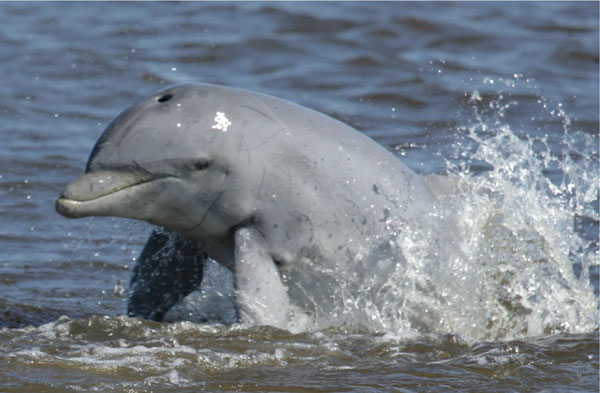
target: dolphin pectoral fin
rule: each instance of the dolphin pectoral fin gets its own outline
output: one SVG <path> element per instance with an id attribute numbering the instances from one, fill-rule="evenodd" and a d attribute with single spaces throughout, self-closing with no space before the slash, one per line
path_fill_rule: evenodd
<path id="1" fill-rule="evenodd" d="M 180 300 L 194 290 L 200 287 L 202 279 L 204 261 L 206 257 L 200 246 L 195 242 L 187 239 L 176 233 L 164 228 L 159 228 L 154 230 L 144 247 L 136 264 L 130 284 L 130 293 L 127 312 L 129 316 L 161 321 L 168 310 Z"/>
<path id="2" fill-rule="evenodd" d="M 241 322 L 256 325 L 268 325 L 286 329 L 288 322 L 289 302 L 287 291 L 282 282 L 276 265 L 266 251 L 264 240 L 256 230 L 251 228 L 239 228 L 235 234 L 235 270 L 236 304 Z"/>

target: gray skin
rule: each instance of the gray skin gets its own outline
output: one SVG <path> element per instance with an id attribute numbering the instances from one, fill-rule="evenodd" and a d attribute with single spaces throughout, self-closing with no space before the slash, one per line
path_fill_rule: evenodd
<path id="1" fill-rule="evenodd" d="M 291 303 L 310 311 L 317 298 L 310 293 L 319 287 L 324 294 L 319 301 L 336 303 L 331 284 L 340 281 L 363 281 L 366 275 L 378 276 L 377 262 L 391 236 L 401 234 L 404 224 L 414 224 L 426 216 L 434 197 L 421 179 L 384 148 L 366 136 L 330 117 L 281 99 L 257 93 L 207 84 L 183 84 L 168 88 L 139 101 L 120 114 L 106 129 L 92 150 L 84 176 L 68 185 L 56 203 L 57 212 L 67 217 L 118 216 L 143 220 L 160 227 L 152 234 L 141 255 L 133 274 L 128 314 L 160 321 L 169 308 L 201 284 L 203 260 L 210 257 L 234 272 L 235 302 L 240 320 L 245 323 L 287 327 Z M 218 120 L 218 112 L 223 113 L 229 123 Z"/>

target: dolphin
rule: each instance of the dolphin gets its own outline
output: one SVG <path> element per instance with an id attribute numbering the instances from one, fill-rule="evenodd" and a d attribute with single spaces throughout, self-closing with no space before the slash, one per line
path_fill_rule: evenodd
<path id="1" fill-rule="evenodd" d="M 156 226 L 139 258 L 132 277 L 128 310 L 130 316 L 161 320 L 171 307 L 201 284 L 203 263 L 210 257 L 234 273 L 235 304 L 241 323 L 288 327 L 292 305 L 314 311 L 315 301 L 336 303 L 334 286 L 357 284 L 369 277 L 387 273 L 376 266 L 381 253 L 389 252 L 390 235 L 402 236 L 403 227 L 423 221 L 434 198 L 426 184 L 393 154 L 365 135 L 333 118 L 282 99 L 254 92 L 208 84 L 188 83 L 166 88 L 134 103 L 111 122 L 93 147 L 83 176 L 68 185 L 56 202 L 56 210 L 65 217 L 116 216 L 143 220 Z M 320 290 L 322 297 L 311 296 Z"/>

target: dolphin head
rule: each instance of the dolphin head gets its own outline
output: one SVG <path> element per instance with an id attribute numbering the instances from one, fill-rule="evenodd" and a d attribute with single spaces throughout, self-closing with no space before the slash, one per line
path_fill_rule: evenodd
<path id="1" fill-rule="evenodd" d="M 200 230 L 212 235 L 219 235 L 244 218 L 231 216 L 231 209 L 227 212 L 216 207 L 225 190 L 225 185 L 231 163 L 225 155 L 219 154 L 227 140 L 227 128 L 230 123 L 224 110 L 225 98 L 218 91 L 216 86 L 196 84 L 183 84 L 166 89 L 139 101 L 127 109 L 111 122 L 92 150 L 83 176 L 67 186 L 56 202 L 56 210 L 65 217 L 76 218 L 91 216 L 118 216 L 143 220 L 156 225 L 165 226 L 185 234 Z"/>

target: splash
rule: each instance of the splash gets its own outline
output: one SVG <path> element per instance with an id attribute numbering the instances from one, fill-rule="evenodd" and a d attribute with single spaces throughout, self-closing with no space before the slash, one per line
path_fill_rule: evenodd
<path id="1" fill-rule="evenodd" d="M 430 332 L 440 334 L 451 333 L 484 340 L 508 339 L 565 332 L 574 333 L 591 331 L 597 328 L 598 296 L 598 141 L 596 136 L 573 130 L 571 120 L 560 103 L 554 105 L 548 99 L 538 98 L 535 116 L 547 126 L 532 129 L 526 124 L 517 129 L 507 120 L 512 110 L 523 105 L 504 92 L 483 96 L 475 89 L 467 98 L 468 115 L 465 126 L 458 128 L 454 154 L 447 162 L 449 176 L 430 178 L 431 187 L 439 194 L 432 213 L 441 225 L 442 229 L 415 227 L 406 232 L 410 234 L 396 240 L 406 259 L 387 280 L 376 298 L 363 300 L 362 310 L 367 310 L 371 328 L 397 334 Z M 513 87 L 520 81 L 516 78 L 504 81 L 506 86 Z M 445 234 L 455 239 L 450 241 L 440 240 Z"/>

